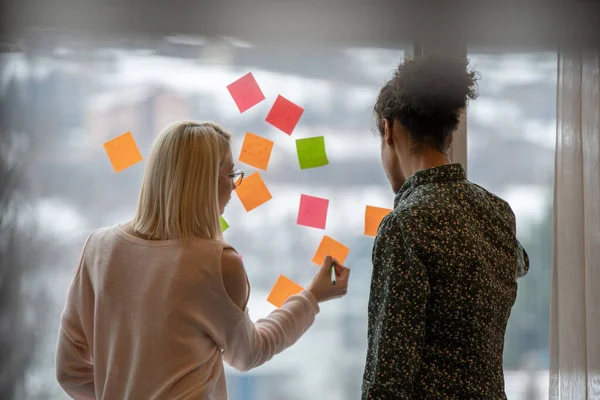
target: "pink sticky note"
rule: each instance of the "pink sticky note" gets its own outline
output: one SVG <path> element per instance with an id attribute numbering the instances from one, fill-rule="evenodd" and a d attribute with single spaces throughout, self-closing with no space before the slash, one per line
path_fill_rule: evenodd
<path id="1" fill-rule="evenodd" d="M 265 99 L 265 97 L 252 74 L 253 73 L 249 73 L 227 86 L 227 88 L 241 113 L 242 113 Z"/>
<path id="2" fill-rule="evenodd" d="M 267 122 L 289 135 L 291 135 L 303 113 L 304 109 L 290 101 L 280 95 L 279 94 L 266 118 L 266 122 Z"/>
<path id="3" fill-rule="evenodd" d="M 325 229 L 329 202 L 329 199 L 320 198 L 307 195 L 301 195 L 297 224 L 321 229 Z"/>

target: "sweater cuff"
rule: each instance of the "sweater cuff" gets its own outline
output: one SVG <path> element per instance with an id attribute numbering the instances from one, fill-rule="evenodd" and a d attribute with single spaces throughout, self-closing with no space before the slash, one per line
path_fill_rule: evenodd
<path id="1" fill-rule="evenodd" d="M 307 290 L 303 290 L 303 291 L 299 293 L 299 295 L 306 299 L 309 303 L 315 315 L 319 313 L 320 312 L 320 308 L 318 302 L 316 298 L 311 292 Z"/>

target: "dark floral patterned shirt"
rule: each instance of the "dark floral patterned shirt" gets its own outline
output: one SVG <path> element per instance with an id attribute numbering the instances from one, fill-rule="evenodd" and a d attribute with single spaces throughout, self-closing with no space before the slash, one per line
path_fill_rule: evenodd
<path id="1" fill-rule="evenodd" d="M 507 202 L 467 180 L 461 164 L 450 164 L 417 172 L 407 180 L 395 198 L 394 211 L 384 218 L 379 227 L 373 250 L 373 269 L 368 314 L 368 350 L 362 388 L 362 400 L 421 399 L 506 399 L 502 364 L 504 339 L 507 322 L 517 294 L 517 279 L 527 273 L 529 266 L 528 256 L 516 238 L 515 216 Z"/>

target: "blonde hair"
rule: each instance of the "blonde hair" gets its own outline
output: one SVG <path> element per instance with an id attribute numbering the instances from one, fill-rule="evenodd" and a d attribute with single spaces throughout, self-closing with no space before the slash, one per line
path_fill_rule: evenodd
<path id="1" fill-rule="evenodd" d="M 221 164 L 225 161 L 230 151 L 231 134 L 226 131 L 218 124 L 211 122 L 180 121 L 166 128 L 155 141 L 146 163 L 136 216 L 131 223 L 133 230 L 152 240 L 163 240 L 178 239 L 188 242 L 195 237 L 210 239 L 220 239 L 222 234 L 219 219 L 220 213 L 218 201 L 218 177 Z"/>

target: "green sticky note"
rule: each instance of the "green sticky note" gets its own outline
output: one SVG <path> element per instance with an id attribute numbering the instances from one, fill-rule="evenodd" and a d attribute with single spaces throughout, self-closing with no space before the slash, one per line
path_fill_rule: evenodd
<path id="1" fill-rule="evenodd" d="M 229 227 L 229 226 L 225 219 L 221 216 L 220 217 L 220 224 L 222 232 L 225 232 Z"/>
<path id="2" fill-rule="evenodd" d="M 296 139 L 296 145 L 300 168 L 305 169 L 319 167 L 329 164 L 328 163 L 325 147 L 324 136 L 320 136 L 303 139 Z"/>

